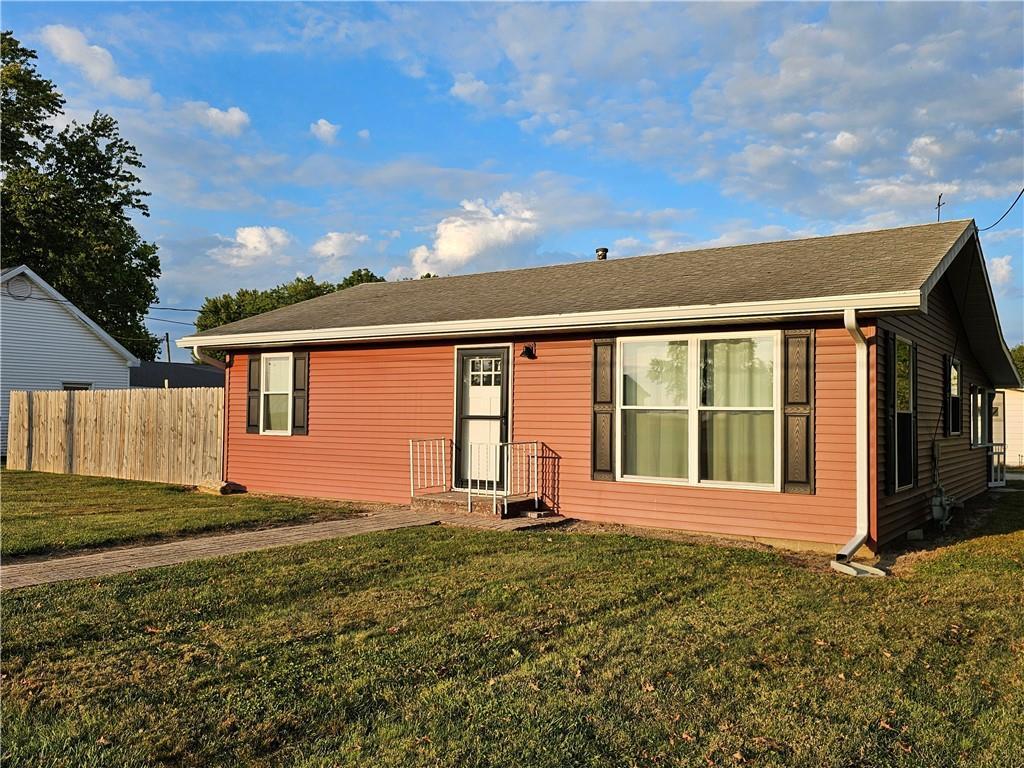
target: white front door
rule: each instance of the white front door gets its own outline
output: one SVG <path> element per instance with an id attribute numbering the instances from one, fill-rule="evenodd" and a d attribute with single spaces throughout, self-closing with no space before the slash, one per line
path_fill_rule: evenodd
<path id="1" fill-rule="evenodd" d="M 465 349 L 458 352 L 458 379 L 456 448 L 460 487 L 491 489 L 496 482 L 500 486 L 503 479 L 501 445 L 507 440 L 508 364 L 508 348 L 489 349 Z"/>

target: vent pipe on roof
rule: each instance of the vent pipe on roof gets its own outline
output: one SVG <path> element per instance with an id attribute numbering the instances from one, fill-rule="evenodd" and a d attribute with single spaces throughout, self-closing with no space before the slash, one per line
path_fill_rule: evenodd
<path id="1" fill-rule="evenodd" d="M 605 247 L 600 247 L 596 249 L 596 256 L 597 260 L 607 260 L 608 251 L 609 249 Z"/>

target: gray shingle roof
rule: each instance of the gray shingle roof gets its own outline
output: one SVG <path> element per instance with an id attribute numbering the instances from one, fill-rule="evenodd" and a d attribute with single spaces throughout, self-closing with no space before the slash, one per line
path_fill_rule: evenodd
<path id="1" fill-rule="evenodd" d="M 623 258 L 421 280 L 364 284 L 195 334 L 201 336 L 516 317 L 584 312 L 782 300 L 918 290 L 973 221 L 961 220 L 878 231 Z"/>

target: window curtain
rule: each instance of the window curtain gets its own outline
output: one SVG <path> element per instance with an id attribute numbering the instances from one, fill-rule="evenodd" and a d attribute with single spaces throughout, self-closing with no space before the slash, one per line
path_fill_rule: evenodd
<path id="1" fill-rule="evenodd" d="M 704 410 L 700 414 L 701 424 L 700 434 L 701 478 L 716 481 L 772 484 L 774 477 L 774 411 Z M 702 343 L 702 406 L 718 408 L 772 408 L 774 399 L 773 387 L 774 343 L 771 337 L 713 340 Z"/>

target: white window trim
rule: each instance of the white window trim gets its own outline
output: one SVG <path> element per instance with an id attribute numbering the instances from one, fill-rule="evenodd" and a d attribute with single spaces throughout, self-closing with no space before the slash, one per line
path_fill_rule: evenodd
<path id="1" fill-rule="evenodd" d="M 289 352 L 261 353 L 260 372 L 260 406 L 259 423 L 261 435 L 291 435 L 293 426 L 294 376 L 294 352 Z M 286 394 L 282 392 L 267 392 L 265 388 L 266 379 L 265 372 L 267 359 L 287 359 L 289 364 L 289 387 L 287 392 L 288 396 L 288 428 L 284 430 L 268 430 L 264 428 L 265 394 Z"/>
<path id="2" fill-rule="evenodd" d="M 899 492 L 913 488 L 915 471 L 911 471 L 911 479 L 909 483 L 902 486 L 898 485 L 899 475 L 898 467 L 899 463 L 899 440 L 898 417 L 900 413 L 910 413 L 912 418 L 912 426 L 916 420 L 916 404 L 913 395 L 915 387 L 916 372 L 914 364 L 913 341 L 897 335 L 894 350 L 901 342 L 910 347 L 911 352 L 910 385 L 911 411 L 900 411 L 898 404 L 894 403 L 894 409 L 896 417 L 893 422 L 893 449 L 895 453 L 895 458 L 893 465 L 896 476 L 894 480 L 895 492 Z M 918 457 L 916 453 L 912 458 L 913 464 L 916 468 Z M 894 377 L 898 377 L 898 370 L 894 372 Z M 897 361 L 893 359 L 894 369 Z M 898 388 L 898 383 L 894 383 L 894 387 Z M 898 359 L 898 349 L 895 355 Z M 911 445 L 913 446 L 913 439 Z"/>
<path id="3" fill-rule="evenodd" d="M 452 475 L 447 479 L 451 482 L 453 491 L 468 491 L 466 487 L 458 484 L 459 469 L 455 467 L 454 444 L 459 438 L 458 389 L 461 385 L 459 373 L 459 350 L 488 349 L 498 349 L 503 348 L 508 350 L 508 370 L 503 374 L 507 381 L 507 401 L 504 405 L 507 410 L 507 442 L 514 442 L 513 428 L 514 396 L 515 342 L 498 342 L 493 343 L 459 344 L 453 346 L 453 365 L 452 434 L 453 453 L 451 459 L 451 466 L 447 471 Z"/>
<path id="4" fill-rule="evenodd" d="M 782 492 L 782 436 L 783 420 L 782 389 L 782 332 L 778 330 L 749 330 L 732 332 L 633 336 L 618 338 L 616 344 L 615 379 L 615 475 L 617 481 L 650 484 L 738 490 Z M 686 408 L 688 415 L 688 478 L 667 478 L 622 474 L 622 439 L 623 389 L 622 382 L 623 344 L 643 341 L 687 341 L 688 365 Z M 699 453 L 700 420 L 699 415 L 701 411 L 772 411 L 774 415 L 774 482 L 765 484 L 704 480 L 700 480 Z M 768 337 L 774 339 L 773 384 L 773 404 L 771 408 L 750 406 L 740 407 L 700 406 L 700 342 L 709 340 Z M 645 407 L 640 410 L 685 410 L 681 407 Z"/>

